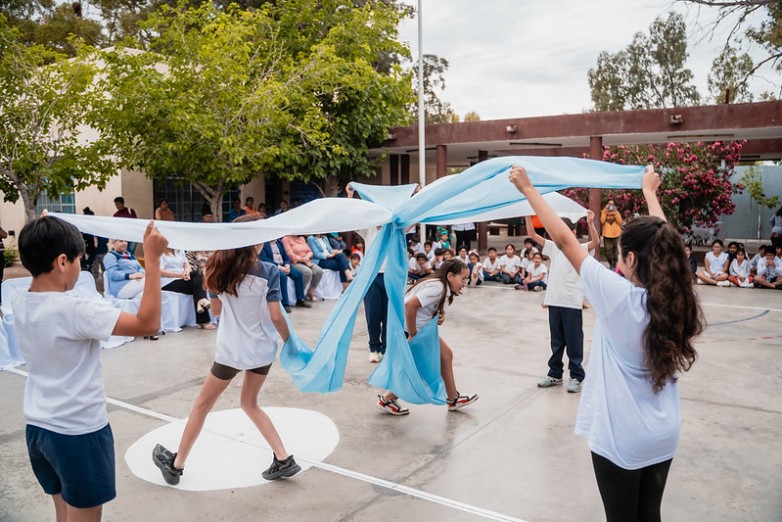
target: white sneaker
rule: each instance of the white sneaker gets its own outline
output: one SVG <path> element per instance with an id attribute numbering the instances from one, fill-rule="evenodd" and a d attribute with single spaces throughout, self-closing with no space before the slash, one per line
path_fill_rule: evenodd
<path id="1" fill-rule="evenodd" d="M 384 353 L 380 352 L 377 353 L 378 361 L 378 362 L 382 361 L 384 357 Z"/>
<path id="2" fill-rule="evenodd" d="M 377 352 L 371 351 L 369 357 L 369 362 L 375 363 L 380 362 L 380 356 L 379 352 Z"/>
<path id="3" fill-rule="evenodd" d="M 728 287 L 732 284 L 728 281 L 721 281 L 717 283 L 717 286 L 722 287 Z"/>
<path id="4" fill-rule="evenodd" d="M 570 378 L 568 382 L 567 388 L 567 392 L 570 393 L 578 393 L 580 392 L 582 387 L 581 382 L 574 378 Z"/>

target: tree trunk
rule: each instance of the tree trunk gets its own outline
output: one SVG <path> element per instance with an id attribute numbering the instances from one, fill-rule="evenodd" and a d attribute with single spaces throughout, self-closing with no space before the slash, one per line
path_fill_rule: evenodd
<path id="1" fill-rule="evenodd" d="M 35 193 L 34 189 L 30 189 L 27 187 L 19 187 L 19 194 L 22 200 L 24 206 L 25 214 L 25 222 L 27 223 L 32 221 L 37 218 L 35 207 L 37 201 L 37 197 L 33 194 L 28 193 L 31 191 Z"/>
<path id="2" fill-rule="evenodd" d="M 213 188 L 201 183 L 193 183 L 193 185 L 205 199 L 211 209 L 213 217 L 213 222 L 222 222 L 222 207 L 221 203 L 224 190 L 225 183 L 222 179 L 215 188 Z"/>

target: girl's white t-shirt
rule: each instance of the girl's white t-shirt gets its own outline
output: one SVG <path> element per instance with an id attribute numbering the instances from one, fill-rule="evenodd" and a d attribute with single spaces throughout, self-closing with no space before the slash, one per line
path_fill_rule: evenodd
<path id="1" fill-rule="evenodd" d="M 508 257 L 507 255 L 503 255 L 503 256 L 499 258 L 499 263 L 500 267 L 504 267 L 511 272 L 522 267 L 522 263 L 520 258 L 516 254 L 512 257 Z"/>
<path id="2" fill-rule="evenodd" d="M 431 279 L 414 286 L 405 296 L 405 303 L 409 302 L 413 297 L 417 297 L 421 305 L 416 312 L 416 329 L 419 331 L 433 318 L 437 311 L 437 306 L 445 291 L 446 300 L 450 294 L 450 289 L 446 287 L 439 279 Z"/>
<path id="3" fill-rule="evenodd" d="M 705 256 L 705 262 L 712 274 L 716 276 L 722 274 L 724 271 L 724 265 L 728 258 L 727 252 L 721 252 L 719 256 L 715 256 L 712 252 L 708 252 Z"/>
<path id="4" fill-rule="evenodd" d="M 237 287 L 237 297 L 224 292 L 218 295 L 222 305 L 222 312 L 216 336 L 215 362 L 240 370 L 247 370 L 269 365 L 275 360 L 277 348 L 277 331 L 271 320 L 268 304 L 281 301 L 280 278 L 278 268 L 272 264 L 258 261 Z"/>
<path id="5" fill-rule="evenodd" d="M 655 393 L 644 362 L 643 333 L 649 321 L 646 305 L 647 292 L 607 268 L 590 256 L 581 264 L 580 287 L 597 315 L 587 375 L 581 395 L 575 430 L 576 434 L 587 438 L 590 450 L 625 469 L 634 470 L 671 459 L 676 452 L 681 425 L 678 388 L 676 382 L 669 382 L 659 393 Z"/>
<path id="6" fill-rule="evenodd" d="M 739 276 L 746 278 L 750 275 L 750 262 L 745 259 L 743 263 L 741 264 L 738 263 L 738 259 L 734 259 L 731 264 L 729 268 L 729 274 Z"/>
<path id="7" fill-rule="evenodd" d="M 534 263 L 527 268 L 529 273 L 530 277 L 534 278 L 539 276 L 541 274 L 545 274 L 541 280 L 542 282 L 547 283 L 548 281 L 548 274 L 547 276 L 548 269 L 542 262 L 538 267 L 534 267 Z"/>

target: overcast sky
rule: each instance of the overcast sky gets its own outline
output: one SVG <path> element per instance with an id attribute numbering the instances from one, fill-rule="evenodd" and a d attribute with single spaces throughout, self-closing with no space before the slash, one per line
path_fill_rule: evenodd
<path id="1" fill-rule="evenodd" d="M 699 14 L 695 8 L 663 0 L 423 0 L 423 52 L 448 59 L 450 66 L 446 74 L 446 88 L 443 97 L 461 117 L 468 111 L 477 111 L 482 120 L 582 112 L 592 106 L 586 72 L 596 66 L 599 51 L 615 52 L 627 46 L 636 32 L 646 32 L 657 15 L 665 17 L 672 8 L 684 15 L 688 28 L 689 67 L 695 75 L 695 83 L 703 97 L 707 92 L 707 78 L 712 61 L 725 41 L 723 35 L 708 41 L 706 26 L 716 18 L 716 10 L 702 9 Z M 413 56 L 417 59 L 417 19 L 404 21 L 400 29 L 400 40 L 409 43 Z M 768 90 L 778 92 L 780 75 L 765 69 L 766 79 L 756 80 L 751 87 L 756 94 Z M 408 4 L 417 5 L 417 0 L 404 0 Z M 751 55 L 762 56 L 756 49 Z"/>

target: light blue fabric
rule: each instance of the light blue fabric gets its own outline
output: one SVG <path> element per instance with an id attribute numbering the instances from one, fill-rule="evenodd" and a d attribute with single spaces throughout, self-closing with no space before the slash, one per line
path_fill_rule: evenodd
<path id="1" fill-rule="evenodd" d="M 392 212 L 392 221 L 384 226 L 362 261 L 362 268 L 330 315 L 313 352 L 294 332 L 281 351 L 281 364 L 291 374 L 299 390 L 324 393 L 341 389 L 356 313 L 363 297 L 382 264 L 386 261 L 384 278 L 389 300 L 386 356 L 370 378 L 371 384 L 390 390 L 404 400 L 413 403 L 443 404 L 445 400 L 444 386 L 440 376 L 438 331 L 436 323 L 427 325 L 409 344 L 404 335 L 404 291 L 407 262 L 404 228 L 417 222 L 442 222 L 499 208 L 524 200 L 524 196 L 509 182 L 507 174 L 512 165 L 523 165 L 534 185 L 543 193 L 574 187 L 623 189 L 640 189 L 644 166 L 627 166 L 574 158 L 504 157 L 482 162 L 409 198 L 412 185 L 393 187 L 352 184 L 362 198 L 382 205 Z"/>

